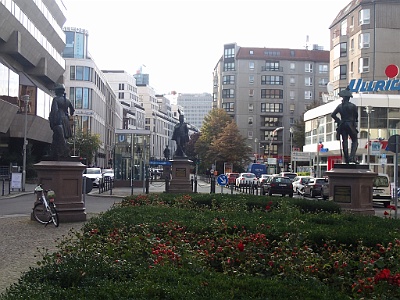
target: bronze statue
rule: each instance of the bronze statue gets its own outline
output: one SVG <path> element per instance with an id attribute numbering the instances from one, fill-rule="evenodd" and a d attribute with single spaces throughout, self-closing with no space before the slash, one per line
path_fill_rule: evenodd
<path id="1" fill-rule="evenodd" d="M 358 163 L 355 158 L 356 152 L 358 145 L 358 131 L 357 127 L 358 117 L 358 110 L 356 105 L 349 102 L 351 97 L 353 97 L 349 87 L 344 90 L 340 91 L 338 95 L 343 98 L 342 103 L 338 105 L 331 115 L 337 124 L 337 132 L 336 137 L 339 141 L 341 136 L 342 142 L 343 154 L 346 164 L 353 163 Z M 348 137 L 350 137 L 352 142 L 351 147 L 350 156 L 348 150 Z M 336 114 L 340 114 L 341 118 L 339 119 Z"/>
<path id="2" fill-rule="evenodd" d="M 72 129 L 69 122 L 69 114 L 71 117 L 74 113 L 74 108 L 70 101 L 66 97 L 65 90 L 65 86 L 62 84 L 56 84 L 55 91 L 56 97 L 54 97 L 52 102 L 51 109 L 49 117 L 50 127 L 53 131 L 52 150 L 52 158 L 55 160 L 61 160 L 59 159 L 70 157 L 70 152 L 69 147 L 67 143 L 68 138 L 72 137 Z"/>
<path id="3" fill-rule="evenodd" d="M 166 145 L 166 148 L 164 150 L 163 155 L 164 153 L 164 158 L 167 160 L 171 159 L 170 158 L 170 151 L 168 147 L 168 145 Z"/>
<path id="4" fill-rule="evenodd" d="M 185 148 L 186 144 L 189 140 L 188 129 L 187 123 L 184 122 L 184 116 L 180 111 L 178 108 L 179 118 L 179 123 L 175 125 L 172 137 L 172 140 L 175 140 L 177 148 L 175 152 L 174 157 L 187 157 L 185 153 Z"/>

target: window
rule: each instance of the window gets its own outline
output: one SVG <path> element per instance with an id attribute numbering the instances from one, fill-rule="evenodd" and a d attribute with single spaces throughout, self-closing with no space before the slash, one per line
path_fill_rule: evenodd
<path id="1" fill-rule="evenodd" d="M 329 81 L 328 78 L 320 78 L 318 83 L 320 87 L 321 86 L 326 86 Z"/>
<path id="2" fill-rule="evenodd" d="M 304 97 L 307 101 L 308 100 L 312 99 L 312 91 L 305 91 Z"/>
<path id="3" fill-rule="evenodd" d="M 306 63 L 305 66 L 305 72 L 308 73 L 312 73 L 313 71 L 313 64 L 311 63 Z"/>
<path id="4" fill-rule="evenodd" d="M 125 84 L 121 83 L 120 82 L 118 90 L 119 89 L 120 90 L 124 90 L 124 85 Z"/>
<path id="5" fill-rule="evenodd" d="M 235 82 L 235 75 L 224 75 L 223 78 L 223 83 L 224 85 L 229 84 L 234 84 Z"/>
<path id="6" fill-rule="evenodd" d="M 248 117 L 248 125 L 251 125 L 252 127 L 253 123 L 253 117 Z"/>
<path id="7" fill-rule="evenodd" d="M 295 109 L 295 104 L 290 104 L 289 107 L 290 112 L 293 113 Z"/>
<path id="8" fill-rule="evenodd" d="M 84 70 L 83 66 L 76 66 L 76 80 L 81 80 L 82 82 L 83 78 L 83 70 Z"/>
<path id="9" fill-rule="evenodd" d="M 359 36 L 359 49 L 368 48 L 370 47 L 370 33 L 361 33 Z"/>
<path id="10" fill-rule="evenodd" d="M 341 22 L 341 34 L 342 36 L 347 35 L 347 19 Z"/>
<path id="11" fill-rule="evenodd" d="M 118 95 L 118 99 L 124 99 L 124 93 L 123 92 L 119 92 Z"/>
<path id="12" fill-rule="evenodd" d="M 253 50 L 249 50 L 249 54 L 252 55 L 254 55 L 254 51 Z"/>
<path id="13" fill-rule="evenodd" d="M 340 43 L 340 57 L 346 57 L 347 55 L 347 44 L 345 41 L 344 43 Z"/>
<path id="14" fill-rule="evenodd" d="M 295 57 L 295 51 L 294 50 L 290 50 L 290 55 L 291 57 Z"/>
<path id="15" fill-rule="evenodd" d="M 333 74 L 334 80 L 348 79 L 347 78 L 347 65 L 340 65 L 336 67 L 335 66 Z"/>
<path id="16" fill-rule="evenodd" d="M 261 103 L 261 112 L 267 112 L 282 113 L 283 111 L 283 104 L 281 103 Z"/>
<path id="17" fill-rule="evenodd" d="M 235 69 L 235 63 L 233 62 L 226 62 L 228 63 L 224 63 L 224 71 L 234 71 Z"/>
<path id="18" fill-rule="evenodd" d="M 363 57 L 359 59 L 359 73 L 369 72 L 369 58 L 368 58 Z"/>
<path id="19" fill-rule="evenodd" d="M 279 99 L 283 99 L 283 90 L 275 89 L 261 89 L 261 98 Z"/>
<path id="20" fill-rule="evenodd" d="M 296 77 L 292 76 L 290 78 L 290 85 L 294 85 L 295 83 L 295 78 Z"/>
<path id="21" fill-rule="evenodd" d="M 250 104 L 249 102 L 248 107 L 249 112 L 253 112 L 254 108 L 254 106 L 251 102 Z"/>
<path id="22" fill-rule="evenodd" d="M 305 80 L 305 86 L 312 86 L 313 84 L 313 78 L 311 77 L 306 77 Z"/>
<path id="23" fill-rule="evenodd" d="M 224 50 L 224 58 L 233 58 L 235 55 L 235 49 L 233 48 L 227 48 L 225 49 Z"/>
<path id="24" fill-rule="evenodd" d="M 363 9 L 359 11 L 359 25 L 368 24 L 370 24 L 370 9 Z"/>
<path id="25" fill-rule="evenodd" d="M 248 131 L 248 139 L 253 139 L 253 131 Z"/>
<path id="26" fill-rule="evenodd" d="M 280 65 L 278 61 L 266 61 L 265 68 L 266 71 L 279 71 L 280 69 Z"/>
<path id="27" fill-rule="evenodd" d="M 249 70 L 254 70 L 255 66 L 255 63 L 251 61 L 250 63 L 249 61 Z"/>
<path id="28" fill-rule="evenodd" d="M 232 102 L 224 102 L 226 103 L 222 103 L 222 108 L 227 112 L 234 112 L 234 103 Z"/>
<path id="29" fill-rule="evenodd" d="M 354 64 L 355 63 L 351 62 L 350 67 L 350 73 L 353 73 L 354 72 L 353 68 L 354 70 L 353 66 L 354 68 Z"/>
<path id="30" fill-rule="evenodd" d="M 249 84 L 254 84 L 254 75 L 249 75 Z"/>
<path id="31" fill-rule="evenodd" d="M 292 100 L 296 99 L 295 98 L 295 91 L 292 91 L 292 89 L 289 93 L 291 101 Z"/>
<path id="32" fill-rule="evenodd" d="M 351 41 L 351 45 L 350 49 L 353 50 L 354 50 L 354 38 L 352 38 Z"/>
<path id="33" fill-rule="evenodd" d="M 254 96 L 254 89 L 249 89 L 249 96 L 252 97 Z"/>
<path id="34" fill-rule="evenodd" d="M 264 120 L 264 127 L 278 127 L 280 126 L 279 119 L 278 117 L 265 117 Z"/>
<path id="35" fill-rule="evenodd" d="M 70 66 L 70 80 L 75 80 L 76 76 L 75 75 L 75 66 Z"/>
<path id="36" fill-rule="evenodd" d="M 276 76 L 268 75 L 265 75 L 261 76 L 261 84 L 263 85 L 267 84 L 272 85 L 283 85 L 283 76 Z"/>
<path id="37" fill-rule="evenodd" d="M 354 28 L 354 16 L 351 16 L 350 28 Z"/>
<path id="38" fill-rule="evenodd" d="M 222 98 L 234 98 L 235 93 L 234 89 L 223 89 L 222 92 Z"/>
<path id="39" fill-rule="evenodd" d="M 328 73 L 329 69 L 328 70 L 328 65 L 326 64 L 320 64 L 319 67 L 319 73 Z"/>
<path id="40" fill-rule="evenodd" d="M 294 71 L 295 69 L 295 64 L 296 63 L 292 62 L 290 64 L 290 70 Z"/>

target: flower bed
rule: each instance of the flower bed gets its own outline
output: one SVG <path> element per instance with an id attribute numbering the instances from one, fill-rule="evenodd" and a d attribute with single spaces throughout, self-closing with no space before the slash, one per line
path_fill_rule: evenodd
<path id="1" fill-rule="evenodd" d="M 72 234 L 59 244 L 59 252 L 45 254 L 37 269 L 32 269 L 23 276 L 19 283 L 11 287 L 1 299 L 71 298 L 102 299 L 300 299 L 338 299 L 394 299 L 400 297 L 400 247 L 399 232 L 400 224 L 398 220 L 342 214 L 334 203 L 249 195 L 192 195 L 150 194 L 127 198 L 102 215 L 87 222 L 82 231 Z"/>

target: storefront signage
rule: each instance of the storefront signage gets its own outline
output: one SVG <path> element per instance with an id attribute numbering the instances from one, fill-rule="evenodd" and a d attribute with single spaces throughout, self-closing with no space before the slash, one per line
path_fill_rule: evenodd
<path id="1" fill-rule="evenodd" d="M 349 89 L 350 87 L 351 92 L 367 92 L 390 91 L 400 91 L 400 80 L 398 79 L 379 80 L 373 81 L 364 81 L 361 79 L 352 79 L 349 84 Z M 387 66 L 385 70 L 385 75 L 389 78 L 396 78 L 399 72 L 398 66 L 393 64 Z"/>

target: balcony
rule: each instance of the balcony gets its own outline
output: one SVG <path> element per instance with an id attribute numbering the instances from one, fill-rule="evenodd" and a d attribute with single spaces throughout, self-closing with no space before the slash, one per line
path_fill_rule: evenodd
<path id="1" fill-rule="evenodd" d="M 283 72 L 283 67 L 277 67 L 265 66 L 261 66 L 261 70 L 262 72 L 266 71 L 275 72 Z"/>

